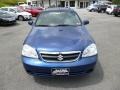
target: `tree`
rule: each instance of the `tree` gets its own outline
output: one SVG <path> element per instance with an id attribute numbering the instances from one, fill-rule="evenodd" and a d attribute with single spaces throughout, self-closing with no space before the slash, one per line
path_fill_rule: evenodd
<path id="1" fill-rule="evenodd" d="M 9 5 L 15 5 L 19 2 L 25 2 L 27 0 L 0 0 L 0 4 L 1 3 Z"/>
<path id="2" fill-rule="evenodd" d="M 113 0 L 111 1 L 115 4 L 120 4 L 120 0 Z"/>

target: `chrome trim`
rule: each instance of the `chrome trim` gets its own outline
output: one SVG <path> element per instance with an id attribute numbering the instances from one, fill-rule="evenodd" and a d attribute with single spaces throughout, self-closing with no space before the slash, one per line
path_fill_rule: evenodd
<path id="1" fill-rule="evenodd" d="M 40 53 L 47 54 L 68 54 L 77 53 L 81 53 L 81 51 L 74 51 L 62 52 L 48 52 L 42 51 L 38 53 L 42 54 Z"/>
<path id="2" fill-rule="evenodd" d="M 80 58 L 81 54 L 81 51 L 74 51 L 62 52 L 49 52 L 41 51 L 43 52 L 39 52 L 39 55 L 42 60 L 46 62 L 71 62 L 76 61 Z M 53 60 L 51 61 L 43 59 L 41 54 L 76 54 L 74 53 L 79 53 L 78 57 L 76 59 L 64 61 L 55 61 Z"/>
<path id="3" fill-rule="evenodd" d="M 59 52 L 47 52 L 43 51 L 45 52 L 40 52 L 41 55 L 42 53 L 45 54 L 59 54 Z"/>

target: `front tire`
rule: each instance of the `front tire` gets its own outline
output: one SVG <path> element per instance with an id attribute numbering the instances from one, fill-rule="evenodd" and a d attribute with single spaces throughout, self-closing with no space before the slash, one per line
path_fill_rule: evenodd
<path id="1" fill-rule="evenodd" d="M 91 8 L 90 12 L 94 12 L 93 8 L 92 10 Z"/>
<path id="2" fill-rule="evenodd" d="M 101 13 L 104 13 L 106 11 L 102 10 L 101 9 Z"/>
<path id="3" fill-rule="evenodd" d="M 101 13 L 101 11 L 98 11 L 98 13 Z"/>
<path id="4" fill-rule="evenodd" d="M 22 16 L 18 16 L 18 20 L 20 21 L 24 21 L 24 17 Z"/>
<path id="5" fill-rule="evenodd" d="M 119 15 L 115 14 L 113 15 L 116 17 Z"/>

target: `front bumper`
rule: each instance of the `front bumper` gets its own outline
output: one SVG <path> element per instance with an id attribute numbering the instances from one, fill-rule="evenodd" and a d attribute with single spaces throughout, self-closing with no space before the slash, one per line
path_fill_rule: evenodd
<path id="1" fill-rule="evenodd" d="M 23 17 L 25 18 L 23 19 L 27 20 L 31 20 L 32 19 L 32 15 L 27 15 Z"/>
<path id="2" fill-rule="evenodd" d="M 79 59 L 81 60 L 70 62 L 46 62 L 41 60 L 41 62 L 39 59 L 35 59 L 24 57 L 22 55 L 22 59 L 24 67 L 27 72 L 28 73 L 34 76 L 44 76 L 42 77 L 49 76 L 53 76 L 51 73 L 51 69 L 56 68 L 69 68 L 70 72 L 69 71 L 69 76 L 75 76 L 79 75 L 79 76 L 88 74 L 88 73 L 92 72 L 96 64 L 97 59 L 97 55 L 95 56 L 84 58 Z"/>
<path id="3" fill-rule="evenodd" d="M 16 21 L 16 20 L 11 21 L 7 20 L 1 20 L 0 23 L 0 25 L 11 25 L 17 22 Z"/>

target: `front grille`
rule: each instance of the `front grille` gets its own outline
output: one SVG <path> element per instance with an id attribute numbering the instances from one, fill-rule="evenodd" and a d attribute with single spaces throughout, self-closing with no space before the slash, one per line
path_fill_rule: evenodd
<path id="1" fill-rule="evenodd" d="M 69 52 L 40 52 L 40 54 L 41 58 L 48 62 L 55 62 L 53 61 L 61 62 L 65 62 L 74 61 L 78 59 L 80 57 L 81 53 L 80 51 L 73 51 Z"/>

